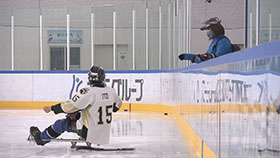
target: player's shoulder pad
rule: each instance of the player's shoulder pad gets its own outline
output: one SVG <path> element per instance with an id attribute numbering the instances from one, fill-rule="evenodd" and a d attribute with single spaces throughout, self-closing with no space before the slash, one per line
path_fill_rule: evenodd
<path id="1" fill-rule="evenodd" d="M 89 89 L 90 88 L 83 88 L 79 90 L 80 94 L 84 94 L 88 93 Z"/>

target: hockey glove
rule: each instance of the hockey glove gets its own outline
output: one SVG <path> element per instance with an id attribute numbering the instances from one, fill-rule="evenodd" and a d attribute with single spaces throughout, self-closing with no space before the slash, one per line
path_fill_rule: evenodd
<path id="1" fill-rule="evenodd" d="M 45 113 L 49 113 L 51 110 L 51 106 L 44 106 L 43 109 L 45 112 Z"/>
<path id="2" fill-rule="evenodd" d="M 199 63 L 203 61 L 207 61 L 207 60 L 215 58 L 215 55 L 213 54 L 203 53 L 205 54 L 198 54 L 194 61 L 196 62 L 194 63 Z"/>
<path id="3" fill-rule="evenodd" d="M 185 54 L 181 54 L 177 57 L 181 60 L 184 60 L 185 58 Z"/>

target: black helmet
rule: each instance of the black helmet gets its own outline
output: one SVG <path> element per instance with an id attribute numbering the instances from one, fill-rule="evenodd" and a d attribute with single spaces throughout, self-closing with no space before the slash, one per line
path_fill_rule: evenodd
<path id="1" fill-rule="evenodd" d="M 99 84 L 103 85 L 105 83 L 103 83 L 105 79 L 105 74 L 104 69 L 100 66 L 92 66 L 89 71 L 88 74 L 88 82 L 89 80 L 88 84 L 91 85 L 89 84 L 101 85 Z"/>

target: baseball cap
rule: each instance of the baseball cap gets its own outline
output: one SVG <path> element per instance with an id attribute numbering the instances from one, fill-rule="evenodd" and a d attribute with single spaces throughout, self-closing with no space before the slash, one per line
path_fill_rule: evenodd
<path id="1" fill-rule="evenodd" d="M 212 17 L 214 18 L 210 18 L 206 20 L 203 24 L 203 26 L 199 29 L 202 31 L 207 29 L 207 27 L 208 27 L 212 24 L 220 24 L 221 22 L 221 20 L 217 17 Z"/>

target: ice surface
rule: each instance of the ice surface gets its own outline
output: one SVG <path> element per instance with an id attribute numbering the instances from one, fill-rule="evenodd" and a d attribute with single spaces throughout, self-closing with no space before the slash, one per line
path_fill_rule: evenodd
<path id="1" fill-rule="evenodd" d="M 1 122 L 0 127 L 0 137 L 1 141 L 0 148 L 0 158 L 37 157 L 49 157 L 47 158 L 56 157 L 73 157 L 77 158 L 86 157 L 99 157 L 103 158 L 114 157 L 134 157 L 132 158 L 141 157 L 162 157 L 166 158 L 171 157 L 197 157 L 197 153 L 192 152 L 188 149 L 179 132 L 174 121 L 170 116 L 166 116 L 159 114 L 133 113 L 123 112 L 125 113 L 114 113 L 111 132 L 110 144 L 103 147 L 136 147 L 135 151 L 94 151 L 76 150 L 70 148 L 71 144 L 66 142 L 53 142 L 49 143 L 44 146 L 38 146 L 33 142 L 27 141 L 30 126 L 37 126 L 41 130 L 47 127 L 57 119 L 64 118 L 64 114 L 55 115 L 51 113 L 46 115 L 42 110 L 0 110 L 0 118 Z M 76 134 L 70 133 L 64 133 L 59 137 L 68 138 L 77 138 Z"/>

